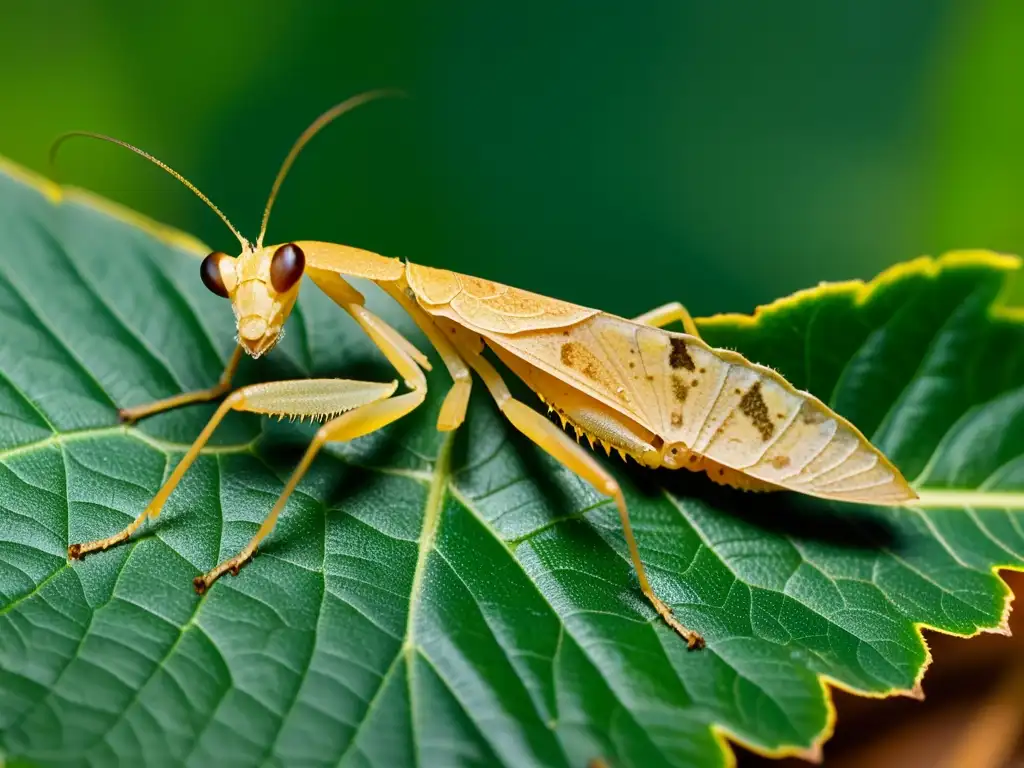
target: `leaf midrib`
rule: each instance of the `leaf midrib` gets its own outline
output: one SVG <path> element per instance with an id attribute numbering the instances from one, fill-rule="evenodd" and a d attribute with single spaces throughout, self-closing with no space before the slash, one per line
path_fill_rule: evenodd
<path id="1" fill-rule="evenodd" d="M 975 489 L 936 489 L 919 491 L 919 499 L 912 502 L 908 506 L 923 508 L 955 508 L 959 507 L 979 509 L 1001 509 L 1024 510 L 1024 492 L 1000 492 Z"/>
<path id="2" fill-rule="evenodd" d="M 371 715 L 375 704 L 396 668 L 400 659 L 404 658 L 406 667 L 406 681 L 409 700 L 410 731 L 412 735 L 413 745 L 412 753 L 415 765 L 419 765 L 418 739 L 416 725 L 416 711 L 414 673 L 414 658 L 416 653 L 415 632 L 417 610 L 428 558 L 434 547 L 443 504 L 447 494 L 451 472 L 450 461 L 455 432 L 448 432 L 441 444 L 433 468 L 419 539 L 417 556 L 410 588 L 409 605 L 405 633 L 395 657 L 383 675 L 377 690 L 371 698 L 360 722 L 339 759 L 338 765 L 342 764 L 349 751 L 357 744 L 360 731 Z"/>
<path id="3" fill-rule="evenodd" d="M 110 437 L 126 437 L 138 440 L 149 446 L 165 453 L 185 452 L 191 447 L 192 443 L 178 443 L 159 439 L 127 425 L 113 425 L 105 427 L 88 428 L 55 433 L 43 439 L 19 445 L 0 451 L 0 462 L 22 455 L 26 455 L 52 447 L 61 447 L 70 443 Z M 262 435 L 258 435 L 245 443 L 209 446 L 204 446 L 200 453 L 202 455 L 235 454 L 251 452 Z"/>

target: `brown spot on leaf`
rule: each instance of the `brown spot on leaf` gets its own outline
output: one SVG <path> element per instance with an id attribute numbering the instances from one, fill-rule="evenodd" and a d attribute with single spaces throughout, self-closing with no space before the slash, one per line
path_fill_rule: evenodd
<path id="1" fill-rule="evenodd" d="M 765 442 L 770 439 L 774 432 L 775 427 L 770 418 L 767 407 L 761 392 L 761 382 L 759 380 L 744 394 L 739 403 L 739 407 L 742 413 L 749 418 L 756 429 L 760 432 L 762 438 Z"/>
<path id="2" fill-rule="evenodd" d="M 684 368 L 692 372 L 696 367 L 688 351 L 686 343 L 683 339 L 675 338 L 671 338 L 670 343 L 671 347 L 669 357 L 669 363 L 671 368 L 675 370 Z"/>
<path id="3" fill-rule="evenodd" d="M 773 458 L 771 462 L 774 468 L 779 470 L 783 469 L 788 466 L 791 462 L 790 457 L 783 455 L 778 455 Z"/>
<path id="4" fill-rule="evenodd" d="M 675 399 L 679 404 L 685 402 L 688 391 L 686 384 L 682 377 L 676 374 L 672 375 L 672 391 Z"/>

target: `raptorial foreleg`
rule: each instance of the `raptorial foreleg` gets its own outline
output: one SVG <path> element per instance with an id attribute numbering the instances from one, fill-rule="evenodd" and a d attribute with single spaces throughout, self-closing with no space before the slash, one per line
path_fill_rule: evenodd
<path id="1" fill-rule="evenodd" d="M 227 413 L 233 410 L 284 416 L 325 419 L 388 397 L 395 391 L 398 382 L 378 383 L 331 379 L 304 380 L 272 382 L 247 386 L 237 390 L 225 399 L 146 508 L 125 528 L 112 536 L 84 543 L 71 544 L 68 549 L 70 559 L 82 559 L 86 554 L 104 550 L 128 539 L 146 520 L 158 517 L 168 499 Z"/>

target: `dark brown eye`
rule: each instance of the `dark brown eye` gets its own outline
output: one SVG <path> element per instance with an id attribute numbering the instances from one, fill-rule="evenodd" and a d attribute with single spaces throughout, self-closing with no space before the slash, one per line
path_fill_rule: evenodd
<path id="1" fill-rule="evenodd" d="M 301 249 L 292 242 L 279 247 L 273 255 L 270 267 L 270 281 L 277 292 L 285 292 L 294 286 L 302 276 L 305 265 L 305 258 Z"/>
<path id="2" fill-rule="evenodd" d="M 224 258 L 231 258 L 221 252 L 212 252 L 203 259 L 200 268 L 200 273 L 202 281 L 207 288 L 213 293 L 225 298 L 229 298 L 229 293 L 223 282 L 220 270 L 220 261 Z"/>

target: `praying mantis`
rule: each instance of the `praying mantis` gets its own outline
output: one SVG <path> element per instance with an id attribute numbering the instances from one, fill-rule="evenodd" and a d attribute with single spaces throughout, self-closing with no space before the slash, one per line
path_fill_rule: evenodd
<path id="1" fill-rule="evenodd" d="M 694 320 L 680 303 L 667 304 L 631 320 L 475 277 L 420 265 L 342 245 L 308 240 L 264 246 L 269 216 L 284 179 L 304 146 L 326 125 L 355 107 L 394 92 L 372 91 L 348 99 L 322 114 L 297 138 L 274 180 L 255 243 L 250 243 L 197 187 L 165 163 L 126 142 L 96 133 L 72 132 L 56 140 L 53 154 L 68 137 L 85 136 L 118 144 L 153 162 L 190 189 L 220 217 L 240 242 L 239 256 L 213 251 L 200 262 L 200 277 L 208 289 L 232 304 L 239 341 L 219 381 L 210 387 L 119 411 L 125 423 L 185 405 L 225 398 L 146 508 L 124 529 L 108 537 L 68 546 L 72 561 L 124 542 L 147 521 L 157 518 L 167 500 L 227 413 L 233 410 L 323 421 L 264 521 L 245 548 L 193 580 L 195 590 L 202 595 L 225 573 L 238 574 L 273 528 L 288 499 L 326 443 L 351 441 L 394 423 L 421 405 L 426 397 L 429 359 L 398 331 L 366 308 L 363 295 L 346 280 L 351 277 L 372 281 L 408 313 L 439 356 L 453 380 L 436 418 L 438 431 L 456 430 L 464 421 L 475 373 L 512 426 L 615 503 L 641 592 L 662 619 L 693 648 L 704 646 L 701 634 L 683 625 L 653 590 L 640 556 L 622 489 L 606 468 L 578 442 L 581 435 L 648 468 L 703 470 L 714 482 L 753 492 L 787 489 L 827 499 L 874 504 L 898 504 L 917 497 L 899 471 L 851 424 L 809 393 L 797 390 L 775 371 L 703 342 Z M 352 318 L 385 356 L 406 387 L 397 395 L 398 381 L 382 383 L 336 379 L 310 379 L 260 383 L 231 390 L 231 383 L 243 354 L 258 358 L 276 346 L 306 276 Z M 513 396 L 485 348 L 536 393 L 562 426 Z M 679 321 L 686 333 L 665 331 L 664 326 Z M 576 441 L 565 430 L 566 423 L 575 428 Z"/>

